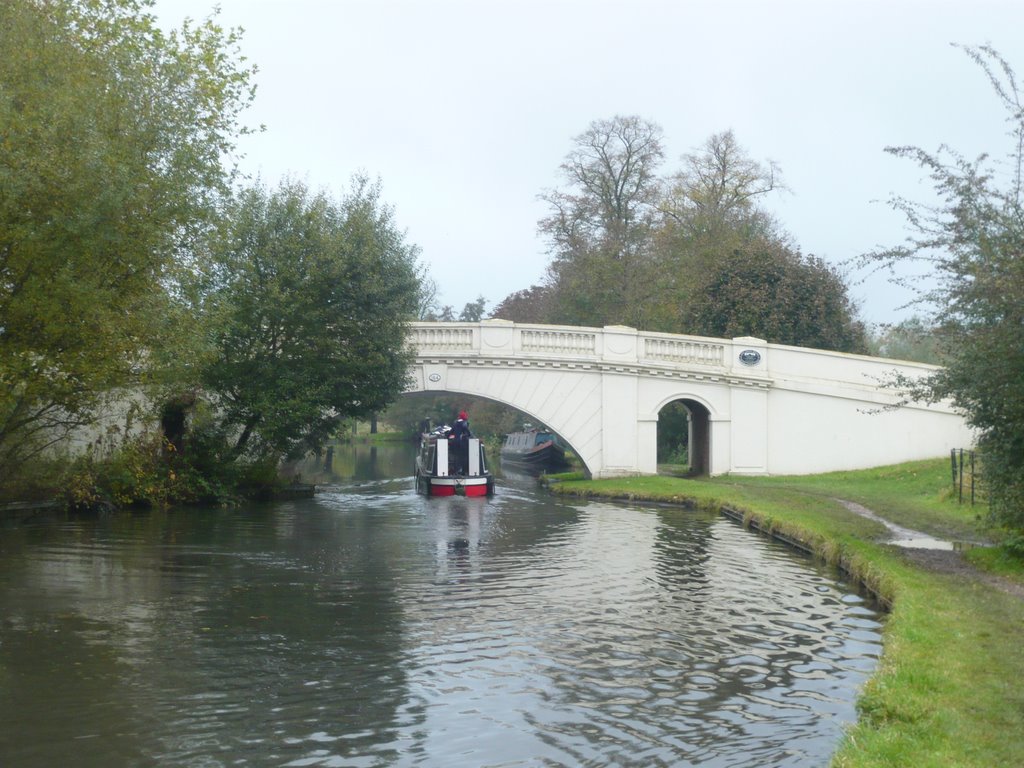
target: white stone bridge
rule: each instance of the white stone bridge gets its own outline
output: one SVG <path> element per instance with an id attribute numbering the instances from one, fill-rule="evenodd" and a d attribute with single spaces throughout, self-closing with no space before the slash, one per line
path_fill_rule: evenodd
<path id="1" fill-rule="evenodd" d="M 577 453 L 593 478 L 657 473 L 657 424 L 660 410 L 672 402 L 681 401 L 690 413 L 690 460 L 694 470 L 711 474 L 799 474 L 870 467 L 948 454 L 950 448 L 971 446 L 973 439 L 962 418 L 946 405 L 899 404 L 899 393 L 883 384 L 895 370 L 909 376 L 927 375 L 934 367 L 879 358 L 770 344 L 755 338 L 720 339 L 644 332 L 621 326 L 598 328 L 518 324 L 497 319 L 475 323 L 412 323 L 410 342 L 416 352 L 409 391 L 463 393 L 511 405 L 552 430 Z"/>

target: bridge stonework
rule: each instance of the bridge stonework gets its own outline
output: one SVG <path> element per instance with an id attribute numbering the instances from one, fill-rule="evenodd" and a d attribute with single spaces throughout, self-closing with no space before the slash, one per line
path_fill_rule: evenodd
<path id="1" fill-rule="evenodd" d="M 900 404 L 902 393 L 884 384 L 896 372 L 913 378 L 928 375 L 935 367 L 878 358 L 772 344 L 753 338 L 720 339 L 645 332 L 622 326 L 592 328 L 519 324 L 489 319 L 478 323 L 412 323 L 409 342 L 416 356 L 407 391 L 465 393 L 513 406 L 554 431 L 577 453 L 593 478 L 657 473 L 657 423 L 660 410 L 673 401 L 683 401 L 691 413 L 691 460 L 712 474 L 801 474 L 868 467 L 943 455 L 951 448 L 969 446 L 974 441 L 963 419 L 946 404 Z"/>

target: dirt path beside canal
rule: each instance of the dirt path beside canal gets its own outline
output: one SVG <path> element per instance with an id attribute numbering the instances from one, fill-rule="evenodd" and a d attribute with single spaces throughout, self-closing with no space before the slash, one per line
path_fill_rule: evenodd
<path id="1" fill-rule="evenodd" d="M 930 571 L 953 575 L 968 580 L 973 580 L 1024 600 L 1024 584 L 993 574 L 982 571 L 966 560 L 960 551 L 943 550 L 909 549 L 905 549 L 905 557 L 916 565 Z"/>
<path id="2" fill-rule="evenodd" d="M 943 542 L 925 534 L 893 524 L 862 505 L 848 500 L 835 499 L 851 512 L 881 523 L 889 529 L 891 536 L 888 542 L 900 548 L 905 558 L 914 564 L 929 571 L 952 575 L 967 580 L 975 581 L 1024 600 L 1024 584 L 995 574 L 987 573 L 976 567 L 965 558 L 962 550 L 954 547 L 951 542 Z"/>

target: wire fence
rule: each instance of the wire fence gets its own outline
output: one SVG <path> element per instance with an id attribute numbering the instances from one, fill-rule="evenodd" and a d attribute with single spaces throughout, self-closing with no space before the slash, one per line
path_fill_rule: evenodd
<path id="1" fill-rule="evenodd" d="M 950 452 L 951 471 L 953 486 L 953 491 L 957 496 L 959 503 L 965 503 L 965 494 L 970 504 L 975 504 L 978 499 L 984 495 L 983 476 L 981 459 L 974 450 L 953 448 Z"/>

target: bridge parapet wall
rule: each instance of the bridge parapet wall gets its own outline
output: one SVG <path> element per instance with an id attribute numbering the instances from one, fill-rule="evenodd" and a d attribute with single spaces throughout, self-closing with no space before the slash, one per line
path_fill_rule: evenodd
<path id="1" fill-rule="evenodd" d="M 765 343 L 759 339 L 743 337 L 730 340 L 672 334 L 642 332 L 623 326 L 596 328 L 521 324 L 498 320 L 488 320 L 478 323 L 416 323 L 412 325 L 409 343 L 418 355 L 473 357 L 530 357 L 662 367 L 669 366 L 711 371 L 760 380 L 768 379 L 774 387 L 817 387 L 833 391 L 843 389 L 862 394 L 870 391 L 881 400 L 896 401 L 900 393 L 884 385 L 896 372 L 909 379 L 926 376 L 936 370 L 936 366 L 859 355 Z M 750 359 L 740 355 L 744 351 L 756 354 Z"/>
<path id="2" fill-rule="evenodd" d="M 732 343 L 704 337 L 642 332 L 623 326 L 609 326 L 598 328 L 520 324 L 499 320 L 487 320 L 480 323 L 415 323 L 411 328 L 409 344 L 420 355 L 499 356 L 533 356 L 627 363 L 663 365 L 690 365 L 722 370 L 730 368 Z"/>
<path id="3" fill-rule="evenodd" d="M 411 328 L 409 344 L 419 354 L 445 354 L 499 356 L 534 355 L 597 359 L 602 355 L 603 339 L 600 329 L 515 324 L 507 321 L 491 320 L 478 323 L 415 323 Z"/>
<path id="4" fill-rule="evenodd" d="M 887 406 L 902 402 L 906 392 L 896 387 L 894 382 L 896 375 L 908 381 L 925 378 L 938 370 L 937 366 L 907 361 L 780 345 L 769 345 L 772 366 L 771 371 L 774 389 L 805 392 L 844 398 L 854 398 Z M 950 403 L 905 402 L 903 408 L 948 412 L 953 410 Z"/>
<path id="5" fill-rule="evenodd" d="M 555 330 L 541 330 L 524 328 L 519 330 L 519 345 L 522 351 L 528 353 L 567 355 L 578 356 L 596 356 L 598 337 L 596 333 L 590 332 L 574 332 Z"/>
<path id="6" fill-rule="evenodd" d="M 432 324 L 418 323 L 412 327 L 409 340 L 410 346 L 421 352 L 450 351 L 457 351 L 461 352 L 479 350 L 479 332 L 476 324 L 462 326 L 451 323 L 440 323 Z"/>
<path id="7" fill-rule="evenodd" d="M 674 364 L 701 365 L 717 368 L 726 368 L 726 344 L 708 339 L 702 339 L 698 337 L 686 338 L 657 334 L 641 334 L 643 346 L 643 360 L 653 362 L 666 362 Z"/>

